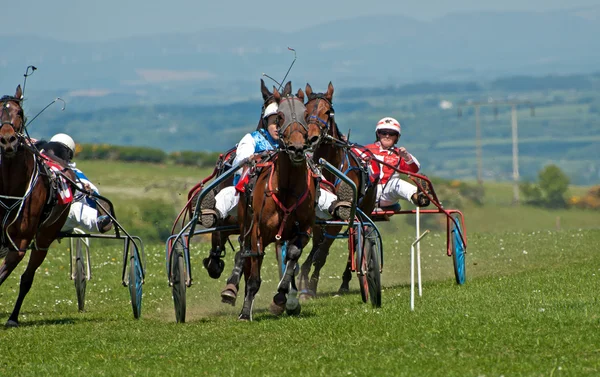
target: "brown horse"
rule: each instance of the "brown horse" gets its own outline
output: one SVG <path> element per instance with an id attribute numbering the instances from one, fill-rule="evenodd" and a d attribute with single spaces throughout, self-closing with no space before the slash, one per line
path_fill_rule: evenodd
<path id="1" fill-rule="evenodd" d="M 22 107 L 22 91 L 19 85 L 14 96 L 5 96 L 0 99 L 1 110 L 0 117 L 2 124 L 0 130 L 0 214 L 2 221 L 1 247 L 7 254 L 0 268 L 0 285 L 4 282 L 24 257 L 27 250 L 32 249 L 27 267 L 21 278 L 19 292 L 14 309 L 5 326 L 12 327 L 18 326 L 18 317 L 24 299 L 31 288 L 36 270 L 45 259 L 49 247 L 56 238 L 68 215 L 70 204 L 58 204 L 55 193 L 51 188 L 54 178 L 42 161 L 43 157 L 32 146 L 24 131 L 25 116 Z M 70 169 L 64 172 L 71 180 L 76 180 L 73 173 Z"/>
<path id="2" fill-rule="evenodd" d="M 309 122 L 318 124 L 322 129 L 325 135 L 323 140 L 315 151 L 314 160 L 316 162 L 323 158 L 337 168 L 351 179 L 359 190 L 359 207 L 365 214 L 370 214 L 376 205 L 377 182 L 369 182 L 368 172 L 362 159 L 358 157 L 352 148 L 358 148 L 364 153 L 370 153 L 360 146 L 348 143 L 339 130 L 334 115 L 334 111 L 332 103 L 334 90 L 332 83 L 330 82 L 326 93 L 314 93 L 310 85 L 306 84 L 306 93 L 308 100 L 306 104 Z M 335 236 L 341 231 L 342 226 L 335 226 L 327 227 L 315 226 L 313 230 L 313 246 L 301 268 L 299 279 L 300 297 L 304 299 L 315 297 L 321 269 L 324 265 Z M 351 276 L 351 261 L 348 261 L 343 276 L 341 291 L 347 290 Z M 337 188 L 343 183 L 330 173 L 326 171 L 323 176 Z M 314 267 L 312 275 L 309 279 L 310 267 Z"/>
<path id="3" fill-rule="evenodd" d="M 261 168 L 251 192 L 247 189 L 245 194 L 241 194 L 238 212 L 242 237 L 241 248 L 244 259 L 244 275 L 246 283 L 246 294 L 239 320 L 251 320 L 253 300 L 261 285 L 260 273 L 265 247 L 274 242 L 288 242 L 286 269 L 270 307 L 270 311 L 277 316 L 286 309 L 287 295 L 294 278 L 294 271 L 303 248 L 309 243 L 310 232 L 315 220 L 315 191 L 314 174 L 307 164 L 305 152 L 311 148 L 320 138 L 320 128 L 314 124 L 307 124 L 306 119 L 307 114 L 304 104 L 304 93 L 300 89 L 296 96 L 287 95 L 283 96 L 275 88 L 272 95 L 279 107 L 277 124 L 281 149 L 268 160 L 259 162 L 257 167 Z M 295 313 L 299 312 L 299 305 L 296 298 L 294 305 Z"/>
<path id="4" fill-rule="evenodd" d="M 208 257 L 203 259 L 203 263 L 210 277 L 217 280 L 221 275 L 225 265 L 223 259 L 225 256 L 226 243 L 229 236 L 238 233 L 237 231 L 226 231 L 222 232 L 213 232 L 211 235 L 212 246 Z M 269 105 L 275 101 L 273 95 L 266 86 L 261 78 L 261 92 L 263 100 L 263 105 L 260 118 L 256 130 L 263 129 L 265 121 L 263 118 L 264 109 Z M 228 279 L 227 284 L 234 284 L 236 294 L 239 283 L 239 276 L 242 266 L 240 252 L 237 252 L 234 258 L 237 274 L 232 276 Z M 233 225 L 237 223 L 237 219 L 233 218 L 226 218 L 221 225 Z M 233 177 L 218 187 L 217 191 L 233 184 Z M 227 303 L 235 304 L 235 297 L 231 297 Z M 287 95 L 291 93 L 291 84 L 288 89 Z M 234 155 L 232 154 L 229 160 L 233 160 Z M 193 202 L 192 209 L 195 208 L 195 202 Z M 212 193 L 214 196 L 216 193 Z"/>

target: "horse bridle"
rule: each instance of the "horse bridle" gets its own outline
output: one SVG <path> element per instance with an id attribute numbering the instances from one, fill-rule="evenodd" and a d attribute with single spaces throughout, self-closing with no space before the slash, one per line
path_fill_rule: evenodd
<path id="1" fill-rule="evenodd" d="M 300 124 L 307 134 L 309 130 L 308 125 L 304 116 L 297 117 L 297 111 L 304 113 L 306 109 L 302 101 L 297 96 L 287 95 L 282 98 L 279 104 L 278 118 L 277 120 L 279 140 L 286 152 L 290 153 L 288 146 L 283 136 L 289 126 L 294 123 Z M 295 130 L 292 132 L 300 132 L 300 130 Z M 282 104 L 287 104 L 286 108 Z M 280 125 L 282 119 L 284 123 Z M 305 141 L 307 137 L 305 134 Z"/>
<path id="2" fill-rule="evenodd" d="M 320 93 L 321 94 L 314 94 L 310 95 L 307 104 L 311 101 L 316 100 L 317 101 L 314 108 L 312 113 L 308 116 L 309 124 L 316 124 L 321 131 L 319 142 L 321 141 L 324 136 L 328 133 L 334 118 L 334 111 L 332 103 L 329 99 L 326 98 L 324 94 Z M 318 113 L 319 103 L 322 99 L 329 105 L 329 109 L 326 113 L 328 117 L 327 121 L 323 119 L 317 115 Z"/>
<path id="3" fill-rule="evenodd" d="M 7 124 L 11 126 L 16 134 L 18 138 L 22 137 L 25 122 L 25 118 L 23 110 L 21 104 L 21 100 L 15 97 L 7 96 L 3 96 L 5 97 L 0 98 L 0 103 L 2 107 L 0 114 L 0 119 L 3 118 L 5 110 L 7 110 L 10 106 L 10 102 L 16 102 L 19 108 L 18 115 L 21 119 L 21 128 L 18 132 L 15 125 L 12 121 L 8 120 L 9 121 L 2 120 L 0 127 L 1 127 Z"/>

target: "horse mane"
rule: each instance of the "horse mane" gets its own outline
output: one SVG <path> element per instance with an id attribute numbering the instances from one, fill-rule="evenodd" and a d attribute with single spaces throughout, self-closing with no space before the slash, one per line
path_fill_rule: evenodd
<path id="1" fill-rule="evenodd" d="M 13 96 L 7 95 L 5 95 L 0 98 L 0 102 L 11 101 L 21 102 L 21 99 L 18 98 Z"/>

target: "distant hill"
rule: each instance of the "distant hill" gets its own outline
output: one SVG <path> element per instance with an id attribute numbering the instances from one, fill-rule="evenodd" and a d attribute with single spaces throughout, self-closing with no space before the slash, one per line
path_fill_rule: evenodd
<path id="1" fill-rule="evenodd" d="M 548 163 L 559 164 L 576 184 L 600 183 L 600 73 L 586 75 L 512 76 L 485 82 L 426 82 L 376 88 L 336 88 L 333 101 L 337 121 L 342 132 L 351 134 L 351 141 L 363 144 L 373 141 L 375 123 L 384 116 L 393 116 L 400 120 L 403 130 L 401 143 L 417 156 L 428 173 L 447 178 L 474 178 L 476 170 L 473 108 L 465 105 L 472 101 L 487 101 L 511 99 L 529 100 L 535 107 L 535 116 L 531 116 L 529 106 L 519 106 L 519 147 L 521 159 L 520 173 L 523 178 L 534 178 L 539 170 Z M 254 129 L 260 116 L 260 99 L 252 99 L 233 103 L 213 104 L 168 103 L 106 107 L 82 111 L 76 102 L 61 113 L 58 107 L 49 109 L 28 128 L 33 137 L 49 137 L 56 132 L 68 132 L 80 143 L 101 143 L 158 148 L 168 152 L 185 150 L 218 152 L 231 148 L 245 133 Z M 509 107 L 499 106 L 495 112 L 493 107 L 481 108 L 481 118 L 485 179 L 509 180 L 512 172 L 512 145 Z M 313 84 L 314 91 L 325 91 L 325 85 Z M 26 112 L 31 117 L 35 114 L 27 103 Z M 461 117 L 457 117 L 457 106 L 462 108 Z"/>
<path id="2" fill-rule="evenodd" d="M 39 69 L 28 85 L 31 91 L 44 92 L 47 98 L 58 96 L 91 98 L 97 106 L 120 104 L 177 102 L 198 103 L 223 103 L 258 97 L 257 83 L 263 71 L 280 81 L 293 58 L 287 47 L 296 48 L 298 58 L 289 78 L 296 82 L 332 82 L 341 87 L 379 86 L 425 81 L 479 80 L 517 74 L 534 75 L 559 74 L 596 71 L 600 65 L 600 26 L 599 7 L 582 10 L 545 12 L 504 12 L 456 13 L 428 22 L 424 22 L 397 15 L 370 16 L 331 22 L 293 33 L 244 28 L 210 29 L 190 34 L 173 34 L 121 39 L 99 43 L 71 43 L 19 35 L 0 39 L 0 62 L 3 72 L 0 83 L 3 88 L 11 88 L 20 82 L 26 65 L 35 64 Z"/>

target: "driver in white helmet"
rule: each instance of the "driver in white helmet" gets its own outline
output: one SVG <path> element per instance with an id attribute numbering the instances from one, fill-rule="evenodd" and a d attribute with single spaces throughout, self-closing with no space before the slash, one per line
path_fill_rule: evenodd
<path id="1" fill-rule="evenodd" d="M 378 121 L 376 128 L 376 142 L 366 146 L 375 156 L 379 160 L 406 171 L 417 173 L 420 168 L 420 163 L 416 158 L 403 147 L 396 147 L 401 135 L 401 128 L 400 123 L 395 119 L 390 117 L 386 117 Z M 380 179 L 377 194 L 377 202 L 379 207 L 387 207 L 396 205 L 399 199 L 404 199 L 420 207 L 428 206 L 430 202 L 427 196 L 423 193 L 418 191 L 416 186 L 400 178 L 400 174 L 394 170 L 380 163 Z"/>
<path id="2" fill-rule="evenodd" d="M 279 142 L 279 138 L 276 120 L 278 112 L 278 106 L 275 102 L 264 108 L 262 128 L 244 136 L 237 145 L 236 154 L 233 165 L 237 164 L 244 159 L 261 152 L 266 151 L 276 150 Z M 239 197 L 235 186 L 246 170 L 244 167 L 243 172 L 238 172 L 234 177 L 234 186 L 230 186 L 223 189 L 215 196 L 214 192 L 210 192 L 202 199 L 200 221 L 203 226 L 208 228 L 213 226 L 219 221 L 229 216 L 237 216 L 236 208 L 239 201 Z M 337 219 L 348 220 L 350 213 L 350 208 L 352 197 L 352 192 L 349 186 L 343 184 L 344 190 L 338 190 L 339 197 L 327 190 L 319 189 L 316 211 L 317 217 L 324 219 L 336 218 Z"/>
<path id="3" fill-rule="evenodd" d="M 64 231 L 71 231 L 76 227 L 92 232 L 97 232 L 104 233 L 108 231 L 112 228 L 112 221 L 108 215 L 98 216 L 98 212 L 96 208 L 96 202 L 82 192 L 79 191 L 74 193 L 74 197 L 67 220 L 61 230 Z M 68 134 L 60 133 L 53 136 L 50 141 L 43 145 L 41 152 L 51 153 L 68 163 L 69 167 L 74 171 L 81 188 L 88 191 L 92 191 L 97 194 L 99 193 L 98 188 L 92 183 L 89 180 L 82 171 L 76 168 L 76 164 L 72 161 L 75 151 L 75 144 L 72 138 Z"/>

